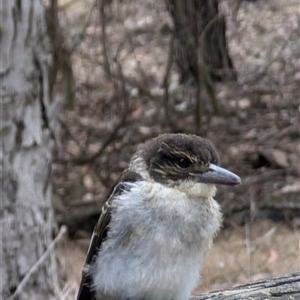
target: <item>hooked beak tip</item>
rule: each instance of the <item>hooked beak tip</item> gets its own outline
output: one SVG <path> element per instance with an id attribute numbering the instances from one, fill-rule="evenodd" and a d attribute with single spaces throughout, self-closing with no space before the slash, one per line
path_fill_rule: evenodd
<path id="1" fill-rule="evenodd" d="M 200 182 L 207 183 L 225 185 L 237 185 L 241 184 L 241 178 L 235 174 L 225 169 L 213 164 L 210 164 L 209 169 L 207 172 L 202 174 L 200 178 Z"/>

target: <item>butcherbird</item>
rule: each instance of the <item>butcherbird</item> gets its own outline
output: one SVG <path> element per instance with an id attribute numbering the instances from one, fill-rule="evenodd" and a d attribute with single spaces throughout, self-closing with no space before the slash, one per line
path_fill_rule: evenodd
<path id="1" fill-rule="evenodd" d="M 219 204 L 213 199 L 216 192 L 215 184 L 236 185 L 242 183 L 238 176 L 219 166 L 218 154 L 210 141 L 195 135 L 177 134 L 163 134 L 144 143 L 133 156 L 128 167 L 121 176 L 103 207 L 101 215 L 93 233 L 84 268 L 77 300 L 188 300 L 197 283 L 204 256 L 212 244 L 213 239 L 220 227 L 222 220 Z"/>

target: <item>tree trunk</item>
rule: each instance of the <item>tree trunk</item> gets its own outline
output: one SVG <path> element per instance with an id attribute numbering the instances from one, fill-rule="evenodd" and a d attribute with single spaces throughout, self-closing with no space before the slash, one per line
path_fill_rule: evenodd
<path id="1" fill-rule="evenodd" d="M 51 299 L 51 294 L 57 285 L 56 261 L 53 251 L 45 259 L 44 263 L 39 265 L 35 273 L 31 272 L 37 266 L 36 262 L 45 252 L 51 242 L 54 228 L 53 213 L 51 203 L 51 186 L 49 182 L 52 156 L 50 150 L 53 143 L 53 131 L 50 126 L 55 122 L 53 104 L 49 97 L 49 66 L 51 62 L 50 45 L 47 38 L 44 14 L 44 8 L 41 0 L 21 1 L 3 0 L 0 5 L 1 19 L 0 39 L 1 115 L 1 143 L 2 147 L 1 160 L 1 203 L 0 224 L 2 231 L 0 293 L 4 299 Z"/>
<path id="2" fill-rule="evenodd" d="M 224 16 L 219 14 L 219 0 L 191 0 L 187 1 L 181 0 L 166 0 L 167 6 L 173 20 L 174 26 L 174 33 L 175 43 L 173 52 L 174 60 L 178 66 L 180 77 L 180 82 L 184 84 L 193 82 L 196 87 L 194 116 L 195 124 L 195 133 L 202 135 L 206 133 L 202 126 L 203 120 L 203 116 L 206 115 L 206 127 L 208 127 L 211 112 L 216 115 L 222 114 L 223 110 L 220 105 L 216 95 L 213 82 L 217 81 L 236 80 L 236 74 L 227 48 L 226 37 L 226 25 Z M 205 99 L 209 99 L 209 106 L 205 104 Z"/>
<path id="3" fill-rule="evenodd" d="M 181 77 L 181 82 L 187 82 L 192 76 L 197 84 L 200 76 L 199 72 L 206 72 L 213 81 L 218 81 L 235 78 L 234 68 L 228 52 L 227 47 L 225 32 L 226 25 L 224 17 L 219 14 L 218 4 L 218 0 L 191 0 L 187 1 L 177 0 L 167 0 L 167 5 L 174 23 L 176 40 L 176 46 L 174 49 L 175 60 L 178 66 Z M 199 55 L 203 63 L 201 67 L 206 70 L 199 70 Z"/>

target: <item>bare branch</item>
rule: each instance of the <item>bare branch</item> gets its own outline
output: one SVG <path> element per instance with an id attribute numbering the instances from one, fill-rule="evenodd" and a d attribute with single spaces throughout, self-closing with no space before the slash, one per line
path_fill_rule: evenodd
<path id="1" fill-rule="evenodd" d="M 66 226 L 62 226 L 58 234 L 40 258 L 36 262 L 31 268 L 20 283 L 17 288 L 13 295 L 6 299 L 7 300 L 15 300 L 23 291 L 27 283 L 33 274 L 38 270 L 41 265 L 45 264 L 45 262 L 46 258 L 50 255 L 55 246 L 60 242 L 67 232 L 67 228 Z"/>
<path id="2" fill-rule="evenodd" d="M 212 292 L 198 296 L 190 298 L 190 300 L 209 300 L 213 299 L 224 300 L 249 299 L 258 300 L 268 299 L 288 300 L 294 300 L 299 299 L 300 289 L 300 272 L 289 275 L 250 283 L 233 288 L 229 290 L 220 291 Z"/>
<path id="3" fill-rule="evenodd" d="M 164 93 L 163 102 L 166 119 L 168 124 L 174 132 L 177 131 L 177 127 L 175 123 L 173 122 L 171 114 L 171 108 L 169 104 L 169 76 L 170 72 L 173 62 L 173 53 L 175 37 L 175 32 L 172 32 L 170 39 L 169 45 L 168 58 L 165 72 L 161 86 L 163 89 L 164 87 Z"/>
<path id="4" fill-rule="evenodd" d="M 111 72 L 112 74 L 111 67 L 108 53 L 107 46 L 106 27 L 105 4 L 106 6 L 107 1 L 105 0 L 100 0 L 100 3 L 99 10 L 101 22 L 102 32 L 101 38 L 102 44 L 103 53 L 104 63 L 104 70 L 108 76 L 110 79 L 111 77 Z"/>

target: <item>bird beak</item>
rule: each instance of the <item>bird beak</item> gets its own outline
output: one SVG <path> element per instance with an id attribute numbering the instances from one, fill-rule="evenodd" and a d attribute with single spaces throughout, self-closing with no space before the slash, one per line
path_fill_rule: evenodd
<path id="1" fill-rule="evenodd" d="M 200 179 L 199 181 L 203 183 L 217 184 L 226 185 L 237 185 L 241 183 L 241 181 L 240 177 L 233 173 L 229 171 L 214 164 L 210 164 L 207 172 L 201 174 Z"/>

